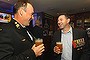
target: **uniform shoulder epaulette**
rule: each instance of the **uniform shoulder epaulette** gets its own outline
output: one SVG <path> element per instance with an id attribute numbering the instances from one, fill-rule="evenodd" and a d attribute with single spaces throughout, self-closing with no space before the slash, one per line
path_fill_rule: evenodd
<path id="1" fill-rule="evenodd" d="M 20 29 L 20 24 L 17 23 L 19 22 L 15 22 L 15 26 L 19 29 Z"/>

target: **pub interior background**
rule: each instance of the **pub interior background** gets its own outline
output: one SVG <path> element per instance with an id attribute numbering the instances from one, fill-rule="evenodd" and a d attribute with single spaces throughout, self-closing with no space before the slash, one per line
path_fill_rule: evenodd
<path id="1" fill-rule="evenodd" d="M 50 54 L 50 47 L 49 49 L 50 45 L 50 44 L 52 40 L 52 38 L 54 31 L 58 29 L 57 22 L 57 16 L 54 16 L 49 14 L 42 11 L 40 12 L 35 12 L 34 15 L 34 20 L 31 21 L 31 25 L 27 28 L 30 28 L 34 26 L 35 24 L 35 20 L 37 20 L 37 19 L 41 21 L 42 23 L 42 28 L 44 28 L 43 35 L 44 42 L 45 46 L 44 59 L 47 60 L 51 59 Z M 87 30 L 87 33 L 90 39 L 90 11 L 85 11 L 87 12 L 81 12 L 73 14 L 71 14 L 71 23 L 70 23 L 73 28 L 78 28 Z M 13 16 L 13 12 L 12 9 L 10 10 L 5 9 L 0 7 L 0 24 L 4 23 L 8 24 L 6 23 L 10 22 L 11 18 L 15 17 Z M 1 3 L 5 4 L 7 3 L 5 2 L 0 1 Z M 7 6 L 11 4 L 9 4 L 7 2 L 8 5 Z"/>

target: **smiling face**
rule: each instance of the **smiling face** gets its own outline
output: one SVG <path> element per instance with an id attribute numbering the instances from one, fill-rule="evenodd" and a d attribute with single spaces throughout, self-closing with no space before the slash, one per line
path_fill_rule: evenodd
<path id="1" fill-rule="evenodd" d="M 70 19 L 68 18 L 64 15 L 60 15 L 58 18 L 58 25 L 60 29 L 64 29 L 69 25 Z"/>
<path id="2" fill-rule="evenodd" d="M 31 4 L 27 3 L 26 11 L 23 10 L 22 19 L 22 25 L 27 26 L 29 26 L 30 22 L 33 18 L 33 16 L 34 10 Z"/>

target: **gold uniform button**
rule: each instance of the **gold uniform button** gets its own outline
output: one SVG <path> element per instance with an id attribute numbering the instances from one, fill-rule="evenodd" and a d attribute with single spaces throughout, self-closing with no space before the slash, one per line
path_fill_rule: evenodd
<path id="1" fill-rule="evenodd" d="M 22 40 L 23 42 L 27 40 L 25 39 Z"/>

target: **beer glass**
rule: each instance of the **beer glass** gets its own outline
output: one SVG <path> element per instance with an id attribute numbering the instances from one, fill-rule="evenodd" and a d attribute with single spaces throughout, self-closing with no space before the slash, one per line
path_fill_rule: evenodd
<path id="1" fill-rule="evenodd" d="M 38 39 L 35 40 L 35 44 L 37 45 L 34 46 L 38 46 L 42 44 L 43 44 L 43 39 L 38 38 Z"/>
<path id="2" fill-rule="evenodd" d="M 59 47 L 61 54 L 62 52 L 62 48 L 63 50 L 62 43 L 60 42 L 56 42 L 56 46 Z"/>

